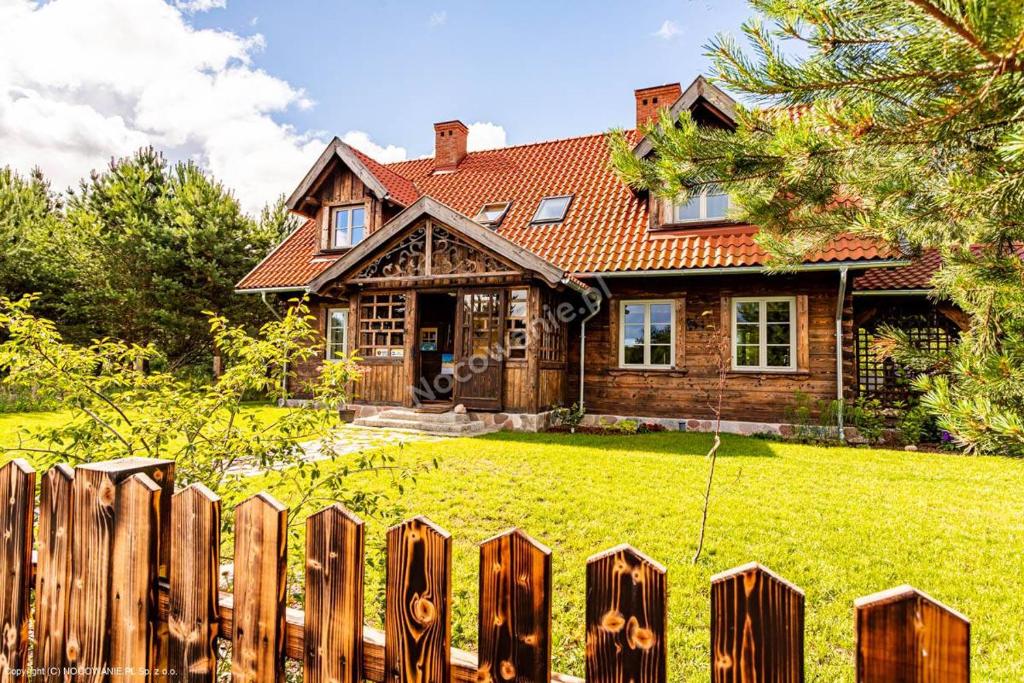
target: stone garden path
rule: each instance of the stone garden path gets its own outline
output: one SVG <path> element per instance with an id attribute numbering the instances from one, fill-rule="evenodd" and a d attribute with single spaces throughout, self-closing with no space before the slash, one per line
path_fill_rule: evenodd
<path id="1" fill-rule="evenodd" d="M 338 428 L 331 437 L 336 455 L 341 456 L 382 447 L 393 446 L 405 443 L 442 441 L 449 437 L 403 429 L 396 429 L 376 427 L 363 427 L 349 424 Z M 304 444 L 307 462 L 328 458 L 320 450 L 321 439 Z M 240 463 L 230 469 L 231 474 L 246 476 L 261 474 L 263 470 L 248 463 Z"/>

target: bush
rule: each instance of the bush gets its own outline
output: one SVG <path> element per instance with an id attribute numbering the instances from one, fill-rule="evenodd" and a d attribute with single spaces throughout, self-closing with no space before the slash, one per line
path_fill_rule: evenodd
<path id="1" fill-rule="evenodd" d="M 560 426 L 565 427 L 574 432 L 577 427 L 582 423 L 586 413 L 585 408 L 581 406 L 577 403 L 573 403 L 570 409 L 560 405 L 552 408 L 552 425 L 556 427 Z"/>
<path id="2" fill-rule="evenodd" d="M 904 411 L 898 422 L 897 428 L 901 438 L 906 444 L 931 443 L 939 443 L 943 441 L 942 432 L 939 428 L 935 418 L 924 406 L 917 404 Z"/>

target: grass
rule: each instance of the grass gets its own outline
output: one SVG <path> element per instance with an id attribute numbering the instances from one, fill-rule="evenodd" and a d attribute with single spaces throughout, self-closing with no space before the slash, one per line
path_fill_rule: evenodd
<path id="1" fill-rule="evenodd" d="M 1001 458 L 805 446 L 726 436 L 720 454 L 704 556 L 695 567 L 690 561 L 696 538 L 709 435 L 672 433 L 628 437 L 500 434 L 478 439 L 406 445 L 398 456 L 407 462 L 435 456 L 441 465 L 406 489 L 400 500 L 409 513 L 424 514 L 454 534 L 454 644 L 475 648 L 478 542 L 510 526 L 519 526 L 553 549 L 555 670 L 583 675 L 585 562 L 589 555 L 626 541 L 669 567 L 669 680 L 709 680 L 709 581 L 711 574 L 755 559 L 806 590 L 806 656 L 808 680 L 850 681 L 854 680 L 853 599 L 907 582 L 973 618 L 972 667 L 978 680 L 1024 680 L 1024 641 L 1019 637 L 1024 613 L 1024 594 L 1018 588 L 1024 554 L 1024 462 Z M 367 534 L 380 540 L 385 530 L 371 523 Z"/>
<path id="2" fill-rule="evenodd" d="M 70 411 L 38 411 L 36 412 L 0 413 L 0 447 L 12 448 L 19 444 L 19 434 L 62 426 L 71 416 Z M 243 412 L 254 412 L 263 420 L 268 423 L 285 410 L 268 404 L 258 403 L 244 405 Z M 25 454 L 26 459 L 31 461 L 31 457 Z"/>
<path id="3" fill-rule="evenodd" d="M 697 565 L 692 564 L 710 435 L 669 433 L 622 437 L 501 433 L 475 439 L 410 444 L 394 451 L 400 462 L 412 464 L 436 457 L 439 464 L 395 496 L 409 515 L 422 513 L 454 534 L 453 644 L 475 648 L 478 542 L 514 525 L 553 548 L 553 653 L 555 670 L 582 676 L 585 561 L 592 554 L 626 541 L 667 566 L 669 591 L 669 680 L 709 679 L 709 579 L 712 574 L 755 559 L 806 590 L 806 657 L 808 680 L 850 681 L 854 680 L 853 599 L 880 590 L 908 582 L 972 618 L 972 669 L 978 681 L 1024 681 L 1024 641 L 1020 637 L 1024 612 L 1024 593 L 1016 587 L 1024 573 L 1024 461 L 1004 458 L 802 446 L 725 435 L 719 459 L 704 555 Z M 13 445 L 17 427 L 57 425 L 63 413 L 0 414 L 0 445 Z M 380 566 L 368 567 L 368 616 L 379 619 Z M 382 523 L 368 522 L 368 543 L 379 547 L 384 533 Z M 388 484 L 364 474 L 350 481 L 371 490 Z M 252 407 L 271 416 L 278 408 Z M 293 556 L 301 551 L 301 540 L 292 544 Z"/>

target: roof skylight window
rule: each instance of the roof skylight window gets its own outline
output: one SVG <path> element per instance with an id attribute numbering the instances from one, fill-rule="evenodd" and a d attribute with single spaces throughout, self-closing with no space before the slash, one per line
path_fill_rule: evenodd
<path id="1" fill-rule="evenodd" d="M 549 223 L 562 221 L 565 217 L 572 199 L 572 195 L 558 196 L 546 197 L 542 199 L 534 216 L 531 223 Z"/>
<path id="2" fill-rule="evenodd" d="M 506 214 L 510 206 L 511 202 L 498 202 L 488 203 L 484 205 L 474 219 L 478 222 L 492 228 L 496 228 L 500 225 Z"/>

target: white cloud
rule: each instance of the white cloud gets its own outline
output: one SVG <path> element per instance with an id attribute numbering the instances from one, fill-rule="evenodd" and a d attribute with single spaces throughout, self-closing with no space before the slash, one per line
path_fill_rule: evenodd
<path id="1" fill-rule="evenodd" d="M 24 172 L 38 165 L 53 181 L 55 189 L 62 189 L 108 163 L 111 157 L 126 155 L 143 145 L 153 145 L 173 159 L 195 158 L 236 193 L 245 209 L 252 211 L 295 186 L 325 146 L 326 140 L 275 121 L 274 116 L 290 109 L 314 106 L 301 90 L 253 65 L 252 55 L 263 47 L 263 36 L 244 37 L 227 31 L 193 28 L 183 13 L 223 6 L 223 0 L 177 0 L 174 5 L 160 0 L 55 0 L 38 4 L 30 0 L 0 0 L 0 119 L 0 165 L 10 165 Z M 377 146 L 383 158 L 405 157 L 403 148 Z"/>
<path id="2" fill-rule="evenodd" d="M 500 148 L 506 146 L 506 132 L 502 126 L 488 122 L 471 123 L 468 127 L 468 132 L 467 147 L 468 151 L 476 151 Z"/>
<path id="3" fill-rule="evenodd" d="M 428 20 L 428 26 L 432 28 L 445 25 L 447 21 L 447 13 L 444 9 L 431 14 Z"/>
<path id="4" fill-rule="evenodd" d="M 183 11 L 189 13 L 205 12 L 213 9 L 217 9 L 226 7 L 226 0 L 174 0 L 174 5 Z"/>
<path id="5" fill-rule="evenodd" d="M 653 35 L 664 40 L 671 40 L 681 34 L 682 30 L 676 22 L 672 20 L 666 19 L 662 24 L 660 28 L 651 35 Z"/>
<path id="6" fill-rule="evenodd" d="M 355 148 L 381 163 L 389 163 L 408 159 L 406 148 L 392 145 L 382 146 L 374 142 L 366 132 L 354 130 L 348 132 L 341 136 L 342 141 Z"/>

